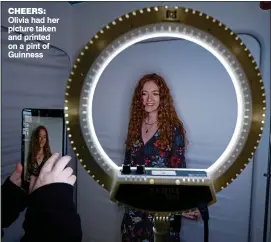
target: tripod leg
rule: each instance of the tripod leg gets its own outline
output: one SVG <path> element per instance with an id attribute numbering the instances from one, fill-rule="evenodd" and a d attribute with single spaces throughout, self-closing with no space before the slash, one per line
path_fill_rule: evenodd
<path id="1" fill-rule="evenodd" d="M 154 225 L 153 229 L 154 233 L 154 242 L 167 242 L 169 241 L 170 223 L 170 222 L 168 217 L 154 217 Z"/>

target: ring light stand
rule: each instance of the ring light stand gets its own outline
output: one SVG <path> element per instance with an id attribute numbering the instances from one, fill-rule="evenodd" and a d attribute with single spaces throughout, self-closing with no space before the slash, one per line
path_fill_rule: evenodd
<path id="1" fill-rule="evenodd" d="M 147 211 L 154 215 L 154 233 L 156 242 L 166 241 L 169 233 L 169 216 L 198 207 L 205 222 L 205 241 L 208 241 L 208 206 L 216 202 L 215 194 L 225 188 L 234 181 L 246 166 L 253 156 L 259 143 L 264 125 L 266 104 L 264 86 L 259 69 L 249 50 L 238 36 L 230 29 L 218 20 L 196 10 L 178 7 L 172 8 L 165 6 L 142 9 L 123 15 L 100 30 L 85 46 L 81 51 L 74 64 L 66 88 L 65 115 L 68 135 L 75 154 L 84 168 L 95 181 L 110 193 L 111 200 L 137 210 Z M 199 45 L 211 52 L 223 65 L 230 76 L 236 92 L 238 109 L 236 126 L 230 142 L 225 150 L 213 165 L 207 169 L 167 169 L 123 166 L 119 167 L 108 157 L 98 141 L 93 124 L 92 111 L 92 104 L 95 88 L 103 71 L 113 58 L 130 46 L 138 42 L 158 37 L 170 37 L 186 39 Z"/>
<path id="2" fill-rule="evenodd" d="M 265 202 L 265 208 L 264 217 L 263 234 L 263 242 L 267 242 L 267 233 L 268 219 L 270 215 L 269 216 L 270 212 L 269 210 L 270 204 L 270 192 L 271 174 L 271 160 L 270 155 L 271 139 L 271 135 L 270 133 L 269 140 L 269 153 L 268 158 L 267 173 L 264 174 L 264 175 L 266 178 L 266 185 Z M 271 127 L 271 122 L 270 124 L 270 129 Z"/>

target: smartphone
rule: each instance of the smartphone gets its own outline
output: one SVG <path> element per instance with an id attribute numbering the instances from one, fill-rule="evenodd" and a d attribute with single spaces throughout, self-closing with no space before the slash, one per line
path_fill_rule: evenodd
<path id="1" fill-rule="evenodd" d="M 66 155 L 67 151 L 67 136 L 65 126 L 64 114 L 64 110 L 60 109 L 36 109 L 26 108 L 22 110 L 21 148 L 21 160 L 23 168 L 22 178 L 23 184 L 23 188 L 28 191 L 30 182 L 31 175 L 38 176 L 40 171 L 43 166 L 53 153 L 58 152 L 61 156 Z"/>

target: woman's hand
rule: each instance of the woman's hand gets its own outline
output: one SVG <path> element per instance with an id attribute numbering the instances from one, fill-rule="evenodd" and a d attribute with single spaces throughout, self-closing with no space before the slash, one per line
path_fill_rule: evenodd
<path id="1" fill-rule="evenodd" d="M 38 177 L 36 177 L 32 176 L 30 182 L 29 193 L 31 193 L 35 190 L 43 186 L 54 183 L 66 183 L 72 185 L 76 182 L 76 177 L 73 173 L 73 169 L 69 167 L 66 167 L 69 162 L 72 158 L 69 156 L 64 156 L 59 159 L 59 154 L 55 153 L 46 161 L 40 172 Z"/>
<path id="2" fill-rule="evenodd" d="M 19 163 L 17 163 L 16 166 L 15 170 L 14 170 L 9 179 L 10 179 L 11 182 L 17 186 L 20 187 L 22 186 L 22 177 L 21 179 L 23 169 L 22 165 Z"/>
<path id="3" fill-rule="evenodd" d="M 182 216 L 188 219 L 195 220 L 199 221 L 197 220 L 199 220 L 201 216 L 199 211 L 197 210 L 193 210 L 195 211 L 184 212 L 183 211 Z"/>

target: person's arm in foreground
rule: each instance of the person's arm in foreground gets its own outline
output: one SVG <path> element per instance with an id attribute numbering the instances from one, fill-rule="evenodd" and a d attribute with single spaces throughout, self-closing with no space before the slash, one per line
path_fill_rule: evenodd
<path id="1" fill-rule="evenodd" d="M 2 185 L 1 188 L 1 220 L 2 238 L 3 236 L 3 228 L 8 228 L 19 216 L 22 211 L 26 208 L 27 204 L 27 194 L 22 188 L 21 190 L 22 182 L 21 177 L 23 168 L 21 164 L 17 164 L 16 167 L 15 171 L 8 177 Z"/>
<path id="2" fill-rule="evenodd" d="M 65 168 L 71 158 L 69 156 L 65 156 L 59 159 L 59 154 L 53 154 L 44 165 L 40 172 L 38 178 L 31 177 L 30 188 L 29 203 L 25 218 L 23 225 L 25 232 L 25 234 L 21 241 L 24 242 L 81 242 L 82 238 L 81 222 L 73 201 L 73 186 L 76 180 L 76 176 L 72 175 L 73 171 L 70 167 Z"/>
<path id="3" fill-rule="evenodd" d="M 186 168 L 185 153 L 185 151 L 184 146 L 185 148 L 183 136 L 179 128 L 174 126 L 173 135 L 172 149 L 170 163 L 170 167 L 175 168 Z M 193 211 L 187 212 L 182 213 L 182 216 L 189 219 L 195 220 L 199 220 L 200 218 L 200 214 L 198 210 Z"/>

